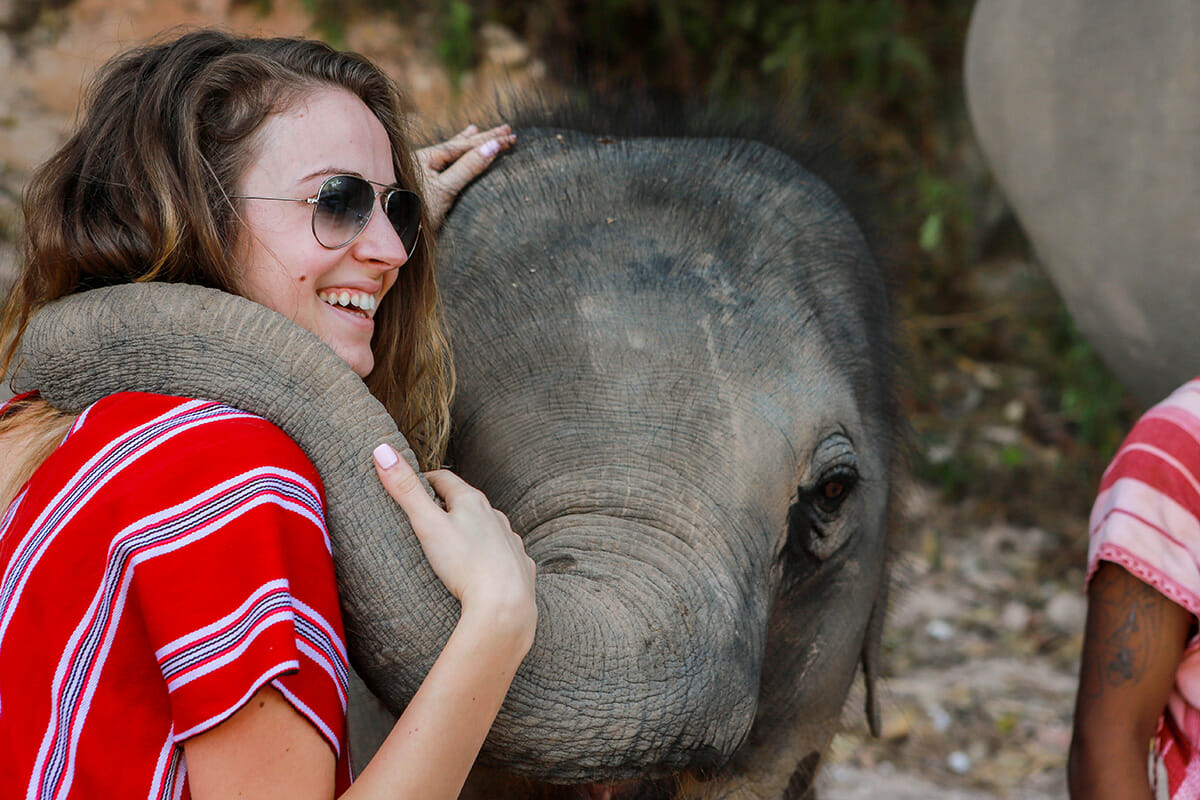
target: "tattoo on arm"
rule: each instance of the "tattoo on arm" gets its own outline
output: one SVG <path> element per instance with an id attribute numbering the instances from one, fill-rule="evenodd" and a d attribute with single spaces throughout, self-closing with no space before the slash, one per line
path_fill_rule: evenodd
<path id="1" fill-rule="evenodd" d="M 1115 603 L 1106 604 L 1105 613 L 1124 614 L 1111 636 L 1104 644 L 1104 663 L 1106 683 L 1115 686 L 1140 679 L 1145 665 L 1149 644 L 1159 636 L 1161 625 L 1161 611 L 1157 605 L 1158 599 L 1155 590 L 1140 582 L 1134 582 L 1127 588 L 1126 597 Z"/>
<path id="2" fill-rule="evenodd" d="M 1115 688 L 1140 682 L 1144 676 L 1151 649 L 1163 634 L 1163 599 L 1155 589 L 1137 579 L 1110 581 L 1108 590 L 1099 593 L 1094 611 L 1097 616 L 1098 628 L 1108 634 L 1098 644 L 1094 688 L 1097 694 L 1107 687 Z"/>

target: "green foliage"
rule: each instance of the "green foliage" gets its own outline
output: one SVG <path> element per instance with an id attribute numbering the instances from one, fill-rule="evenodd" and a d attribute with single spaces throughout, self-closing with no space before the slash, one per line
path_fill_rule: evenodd
<path id="1" fill-rule="evenodd" d="M 1002 466 L 1009 469 L 1015 469 L 1024 466 L 1027 462 L 1029 457 L 1025 449 L 1017 445 L 1009 445 L 1001 448 L 999 452 L 999 460 Z"/>
<path id="2" fill-rule="evenodd" d="M 456 81 L 472 66 L 475 60 L 474 11 L 465 0 L 445 0 L 441 4 L 439 19 L 439 36 L 435 51 Z"/>
<path id="3" fill-rule="evenodd" d="M 930 259 L 938 273 L 956 268 L 970 247 L 968 188 L 953 173 L 967 131 L 961 89 L 961 50 L 973 0 L 810 0 L 782 3 L 775 0 L 528 0 L 522 3 L 502 3 L 497 0 L 462 0 L 472 2 L 477 19 L 495 19 L 529 40 L 557 76 L 583 76 L 599 87 L 635 86 L 677 95 L 709 95 L 737 104 L 783 100 L 819 119 L 836 120 L 847 132 L 843 142 L 848 154 L 879 180 L 889 203 L 883 214 L 894 223 L 907 260 Z"/>
<path id="4" fill-rule="evenodd" d="M 304 6 L 312 18 L 314 26 L 324 40 L 333 46 L 342 47 L 345 35 L 346 5 L 336 0 L 302 0 Z"/>
<path id="5" fill-rule="evenodd" d="M 1137 416 L 1138 408 L 1078 331 L 1047 279 L 1020 256 L 979 262 L 958 273 L 962 298 L 976 306 L 993 303 L 976 312 L 926 315 L 910 312 L 908 326 L 912 344 L 910 416 L 918 437 L 915 470 L 922 480 L 940 487 L 946 496 L 978 503 L 1012 522 L 1039 526 L 1061 535 L 1065 550 L 1078 556 L 1080 526 L 1088 513 L 1101 472 Z"/>
<path id="6" fill-rule="evenodd" d="M 1093 349 L 1083 338 L 1065 309 L 1060 309 L 1053 347 L 1054 363 L 1046 367 L 1055 370 L 1059 393 L 1059 407 L 1078 441 L 1096 451 L 1105 458 L 1114 453 L 1134 420 L 1135 408 L 1123 388 L 1103 364 Z"/>
<path id="7" fill-rule="evenodd" d="M 475 7 L 485 7 L 487 3 L 473 3 L 467 0 L 301 0 L 313 21 L 313 29 L 323 39 L 336 47 L 343 47 L 347 22 L 352 16 L 377 15 L 390 15 L 409 25 L 427 26 L 432 20 L 433 47 L 438 57 L 456 82 L 475 64 L 477 57 L 477 31 L 479 16 Z M 271 12 L 272 0 L 240 0 L 252 4 L 263 14 Z"/>
<path id="8" fill-rule="evenodd" d="M 971 226 L 972 218 L 963 187 L 948 177 L 934 172 L 929 167 L 923 167 L 916 175 L 915 187 L 917 216 L 922 218 L 919 229 L 918 246 L 924 254 L 936 255 L 955 245 L 948 237 L 947 231 L 952 231 L 959 235 Z"/>
<path id="9" fill-rule="evenodd" d="M 243 4 L 247 5 L 254 10 L 254 12 L 262 16 L 267 16 L 273 11 L 273 0 L 240 0 Z M 305 0 L 305 7 L 311 14 L 314 10 L 314 4 L 309 0 Z"/>

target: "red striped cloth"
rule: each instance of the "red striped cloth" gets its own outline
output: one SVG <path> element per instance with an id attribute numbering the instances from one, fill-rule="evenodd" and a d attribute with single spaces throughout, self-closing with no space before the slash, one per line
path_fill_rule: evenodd
<path id="1" fill-rule="evenodd" d="M 272 684 L 317 728 L 338 757 L 338 786 L 344 790 L 350 779 L 346 737 L 347 663 L 320 480 L 307 458 L 287 436 L 263 419 L 215 402 L 125 392 L 108 397 L 87 409 L 0 519 L 0 798 L 188 798 L 189 794 L 181 742 L 224 721 L 265 684 Z"/>
<path id="2" fill-rule="evenodd" d="M 1200 378 L 1187 383 L 1149 411 L 1134 426 L 1104 474 L 1090 520 L 1089 580 L 1101 560 L 1117 563 L 1196 616 L 1200 618 Z M 1158 797 L 1174 800 L 1200 800 L 1200 634 L 1188 642 L 1156 740 L 1152 772 Z"/>

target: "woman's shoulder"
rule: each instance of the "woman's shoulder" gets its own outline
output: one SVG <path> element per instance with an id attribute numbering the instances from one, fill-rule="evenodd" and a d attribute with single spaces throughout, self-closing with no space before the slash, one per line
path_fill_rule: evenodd
<path id="1" fill-rule="evenodd" d="M 1185 474 L 1193 478 L 1200 478 L 1200 377 L 1183 385 L 1146 411 L 1129 431 L 1102 478 L 1102 489 L 1124 476 L 1165 469 L 1171 472 Z"/>
<path id="2" fill-rule="evenodd" d="M 1114 561 L 1196 615 L 1200 615 L 1200 379 L 1185 384 L 1146 412 L 1132 428 L 1102 476 L 1089 521 L 1090 536 L 1088 577 L 1095 573 L 1100 560 Z"/>
<path id="3" fill-rule="evenodd" d="M 202 476 L 208 482 L 257 470 L 275 470 L 312 485 L 317 495 L 323 495 L 320 479 L 310 460 L 289 436 L 265 418 L 218 401 L 139 392 L 122 392 L 105 397 L 83 410 L 59 451 L 76 463 L 138 462 L 146 468 L 182 479 Z"/>

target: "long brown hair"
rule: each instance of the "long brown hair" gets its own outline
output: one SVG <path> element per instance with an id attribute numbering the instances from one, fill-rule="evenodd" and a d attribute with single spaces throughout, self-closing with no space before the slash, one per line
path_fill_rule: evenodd
<path id="1" fill-rule="evenodd" d="M 30 478 L 34 471 L 58 446 L 77 417 L 60 411 L 37 398 L 20 398 L 8 402 L 0 419 L 0 450 L 5 456 L 5 468 L 0 471 L 0 514 L 9 506 L 25 482 Z"/>
<path id="2" fill-rule="evenodd" d="M 399 183 L 420 191 L 420 178 L 407 142 L 397 89 L 382 71 L 363 56 L 334 50 L 319 41 L 281 38 L 248 38 L 213 30 L 201 30 L 127 52 L 106 63 L 84 97 L 78 130 L 31 178 L 23 198 L 25 221 L 22 271 L 0 318 L 0 379 L 11 372 L 21 336 L 33 312 L 57 298 L 96 287 L 142 281 L 188 282 L 239 294 L 239 266 L 234 253 L 242 225 L 236 204 L 228 197 L 255 156 L 255 134 L 269 115 L 283 111 L 305 94 L 319 88 L 340 87 L 359 97 L 382 123 L 390 141 Z M 423 236 L 375 315 L 376 330 L 372 345 L 376 367 L 364 380 L 391 414 L 426 469 L 441 463 L 448 434 L 452 368 L 441 324 L 431 238 Z"/>

